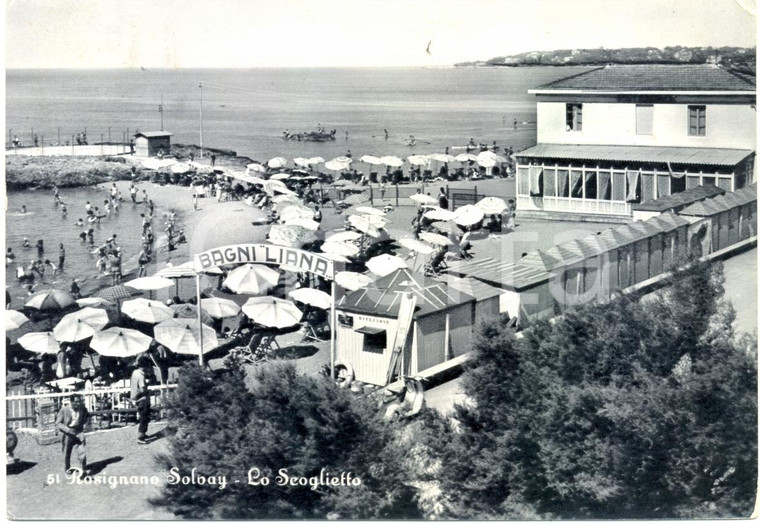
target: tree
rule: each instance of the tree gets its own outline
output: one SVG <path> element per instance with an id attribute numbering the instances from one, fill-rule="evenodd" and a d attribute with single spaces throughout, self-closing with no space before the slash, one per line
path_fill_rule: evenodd
<path id="1" fill-rule="evenodd" d="M 465 373 L 464 388 L 472 403 L 457 410 L 449 444 L 442 448 L 441 503 L 446 518 L 610 518 L 747 517 L 752 511 L 757 475 L 757 387 L 754 339 L 738 339 L 732 330 L 733 310 L 723 299 L 720 267 L 696 264 L 676 275 L 671 286 L 647 297 L 631 296 L 570 311 L 554 323 L 539 322 L 518 339 L 502 324 L 484 326 L 475 340 L 472 368 Z"/>
<path id="2" fill-rule="evenodd" d="M 339 388 L 323 377 L 299 376 L 291 364 L 274 364 L 255 368 L 251 389 L 245 387 L 245 373 L 238 362 L 229 359 L 226 368 L 215 372 L 192 366 L 183 369 L 179 384 L 170 406 L 170 426 L 176 433 L 170 438 L 170 451 L 159 458 L 159 463 L 168 473 L 174 468 L 188 477 L 194 467 L 197 475 L 226 475 L 228 486 L 167 484 L 154 502 L 183 517 L 208 519 L 359 518 L 412 518 L 418 515 L 412 478 L 402 467 L 406 448 L 398 441 L 396 429 L 382 420 L 374 403 L 369 399 Z M 340 477 L 340 473 L 351 473 L 362 480 L 360 485 L 312 485 L 328 475 Z M 268 485 L 250 485 L 249 480 L 263 484 L 263 478 L 269 479 Z M 289 484 L 302 478 L 313 484 Z M 288 485 L 277 485 L 284 479 L 284 469 L 288 477 Z"/>

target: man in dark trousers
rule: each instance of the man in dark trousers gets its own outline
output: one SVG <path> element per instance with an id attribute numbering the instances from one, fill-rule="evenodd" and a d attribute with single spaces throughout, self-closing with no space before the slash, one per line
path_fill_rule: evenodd
<path id="1" fill-rule="evenodd" d="M 438 204 L 441 209 L 443 209 L 447 210 L 449 206 L 448 198 L 446 194 L 445 189 L 441 186 L 440 191 L 438 197 Z"/>
<path id="2" fill-rule="evenodd" d="M 56 420 L 56 428 L 63 434 L 62 447 L 66 474 L 81 477 L 85 474 L 86 464 L 86 457 L 85 438 L 83 432 L 89 414 L 84 406 L 81 395 L 72 395 L 69 405 L 64 405 L 58 413 Z M 75 462 L 74 468 L 71 467 L 72 456 Z"/>
<path id="3" fill-rule="evenodd" d="M 152 364 L 150 358 L 143 355 L 137 359 L 137 367 L 132 373 L 130 382 L 131 388 L 130 398 L 137 408 L 138 424 L 138 444 L 148 444 L 147 433 L 148 427 L 150 420 L 150 397 L 148 387 L 148 383 L 152 370 Z"/>

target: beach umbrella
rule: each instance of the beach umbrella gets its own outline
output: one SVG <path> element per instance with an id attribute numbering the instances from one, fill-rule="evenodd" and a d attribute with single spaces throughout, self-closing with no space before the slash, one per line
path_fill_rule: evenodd
<path id="1" fill-rule="evenodd" d="M 310 218 L 295 218 L 285 222 L 285 225 L 289 225 L 298 226 L 306 229 L 312 231 L 316 231 L 319 227 L 319 223 L 314 220 Z"/>
<path id="2" fill-rule="evenodd" d="M 323 256 L 332 260 L 336 262 L 349 263 L 352 261 L 348 258 L 344 256 L 337 254 L 330 253 L 326 253 L 322 253 Z"/>
<path id="3" fill-rule="evenodd" d="M 128 300 L 123 303 L 120 310 L 129 317 L 137 321 L 155 324 L 174 317 L 174 313 L 170 308 L 159 301 L 155 300 L 150 300 L 142 298 L 136 298 L 138 299 Z"/>
<path id="4" fill-rule="evenodd" d="M 436 208 L 425 212 L 423 216 L 431 220 L 441 220 L 446 221 L 455 219 L 455 213 L 451 211 L 445 210 L 441 208 Z"/>
<path id="5" fill-rule="evenodd" d="M 367 206 L 360 206 L 355 209 L 356 212 L 363 214 L 378 216 L 384 217 L 387 214 L 382 210 Z"/>
<path id="6" fill-rule="evenodd" d="M 287 164 L 287 160 L 285 158 L 281 157 L 274 157 L 267 162 L 267 166 L 270 168 L 279 168 L 283 167 Z"/>
<path id="7" fill-rule="evenodd" d="M 209 173 L 213 171 L 212 167 L 208 165 L 193 161 L 190 161 L 186 163 L 197 171 L 197 172 L 205 174 L 205 173 Z"/>
<path id="8" fill-rule="evenodd" d="M 174 318 L 187 319 L 197 319 L 198 315 L 198 311 L 197 306 L 187 303 L 177 304 L 169 306 L 173 313 Z M 201 316 L 202 322 L 205 324 L 212 324 L 214 319 L 204 311 L 202 311 Z"/>
<path id="9" fill-rule="evenodd" d="M 273 196 L 272 200 L 275 204 L 290 203 L 299 205 L 303 205 L 303 201 L 295 195 L 285 194 Z"/>
<path id="10" fill-rule="evenodd" d="M 105 330 L 95 333 L 90 342 L 90 347 L 103 356 L 122 358 L 130 358 L 147 351 L 153 339 L 149 336 L 142 333 L 136 330 L 115 326 Z"/>
<path id="11" fill-rule="evenodd" d="M 504 163 L 509 161 L 506 158 L 495 153 L 491 151 L 482 151 L 477 156 L 479 162 L 482 159 L 490 159 L 497 163 Z"/>
<path id="12" fill-rule="evenodd" d="M 457 234 L 457 235 L 462 233 L 462 231 L 455 223 L 448 221 L 437 221 L 439 222 L 434 222 L 430 225 L 442 232 L 449 233 Z"/>
<path id="13" fill-rule="evenodd" d="M 496 197 L 487 197 L 474 204 L 479 208 L 484 211 L 485 214 L 499 214 L 503 211 L 508 207 L 506 203 L 503 199 Z"/>
<path id="14" fill-rule="evenodd" d="M 380 165 L 382 164 L 382 160 L 378 157 L 370 155 L 365 155 L 358 159 L 362 162 L 367 163 L 371 165 Z"/>
<path id="15" fill-rule="evenodd" d="M 359 194 L 354 194 L 347 197 L 343 200 L 343 204 L 353 205 L 362 204 L 368 202 L 370 199 L 369 195 L 365 193 L 357 193 Z"/>
<path id="16" fill-rule="evenodd" d="M 279 215 L 279 219 L 284 222 L 294 219 L 301 218 L 305 218 L 312 219 L 314 215 L 314 211 L 307 207 L 302 206 L 294 204 L 286 207 L 280 211 Z"/>
<path id="17" fill-rule="evenodd" d="M 359 215 L 351 215 L 353 216 L 357 216 L 373 225 L 378 228 L 383 228 L 388 224 L 389 220 L 384 217 L 372 214 L 361 214 Z"/>
<path id="18" fill-rule="evenodd" d="M 185 163 L 178 163 L 171 166 L 171 171 L 174 173 L 179 174 L 183 174 L 189 172 L 193 168 L 189 165 Z"/>
<path id="19" fill-rule="evenodd" d="M 395 167 L 399 167 L 403 165 L 403 160 L 397 157 L 393 156 L 385 156 L 380 159 L 382 163 L 387 166 Z"/>
<path id="20" fill-rule="evenodd" d="M 334 181 L 331 185 L 334 187 L 342 187 L 349 186 L 353 184 L 350 180 L 344 179 L 339 179 L 341 180 Z"/>
<path id="21" fill-rule="evenodd" d="M 397 256 L 386 254 L 381 254 L 370 259 L 366 262 L 366 266 L 372 273 L 381 277 L 388 275 L 397 269 L 407 268 L 408 266 L 404 260 Z"/>
<path id="22" fill-rule="evenodd" d="M 482 209 L 474 205 L 465 205 L 465 206 L 458 208 L 455 212 L 454 222 L 463 226 L 470 226 L 482 221 L 485 215 Z"/>
<path id="23" fill-rule="evenodd" d="M 177 265 L 170 265 L 161 269 L 155 274 L 153 278 L 160 278 L 163 280 L 169 279 L 188 278 L 195 277 L 196 273 L 193 260 L 185 263 Z M 131 285 L 128 281 L 127 285 Z"/>
<path id="24" fill-rule="evenodd" d="M 360 250 L 358 246 L 352 244 L 340 242 L 325 242 L 319 247 L 323 252 L 332 255 L 337 255 L 343 257 L 353 257 L 359 254 Z"/>
<path id="25" fill-rule="evenodd" d="M 367 287 L 374 281 L 370 276 L 360 273 L 346 271 L 342 271 L 335 274 L 335 282 L 340 286 L 346 289 L 353 291 Z"/>
<path id="26" fill-rule="evenodd" d="M 256 323 L 267 327 L 280 328 L 284 328 L 292 326 L 298 323 L 302 317 L 302 312 L 292 302 L 272 297 L 267 296 L 265 297 L 254 297 L 249 299 L 242 307 L 242 311 Z"/>
<path id="27" fill-rule="evenodd" d="M 308 168 L 310 164 L 309 163 L 309 159 L 300 157 L 293 159 L 294 164 L 299 166 L 306 167 Z"/>
<path id="28" fill-rule="evenodd" d="M 287 293 L 294 301 L 303 303 L 321 309 L 329 309 L 331 306 L 332 300 L 330 295 L 322 291 L 311 288 L 300 288 Z"/>
<path id="29" fill-rule="evenodd" d="M 52 332 L 46 331 L 48 332 L 33 332 L 27 333 L 18 339 L 18 343 L 26 350 L 41 354 L 57 354 L 60 349 L 59 343 L 54 337 Z"/>
<path id="30" fill-rule="evenodd" d="M 476 161 L 479 165 L 486 168 L 490 168 L 496 165 L 497 162 L 492 158 L 488 157 L 478 157 Z"/>
<path id="31" fill-rule="evenodd" d="M 420 193 L 413 194 L 409 198 L 415 202 L 421 204 L 437 205 L 438 200 L 434 197 L 428 195 Z"/>
<path id="32" fill-rule="evenodd" d="M 52 310 L 60 310 L 66 308 L 74 303 L 74 298 L 69 292 L 55 289 L 51 289 L 34 294 L 25 304 L 25 306 L 43 311 Z"/>
<path id="33" fill-rule="evenodd" d="M 349 166 L 349 164 L 337 161 L 338 160 L 330 160 L 324 164 L 325 168 L 334 171 L 341 171 L 347 169 Z"/>
<path id="34" fill-rule="evenodd" d="M 303 202 L 285 201 L 273 204 L 279 215 L 284 209 L 293 206 L 306 207 Z M 279 195 L 282 196 L 288 196 L 292 197 L 292 195 Z"/>
<path id="35" fill-rule="evenodd" d="M 153 276 L 141 277 L 128 281 L 124 285 L 140 290 L 146 291 L 150 291 L 164 289 L 172 286 L 175 283 L 170 280 L 161 276 L 155 275 Z"/>
<path id="36" fill-rule="evenodd" d="M 428 155 L 431 160 L 433 160 L 446 163 L 451 162 L 456 160 L 454 156 L 447 154 L 436 153 Z"/>
<path id="37" fill-rule="evenodd" d="M 202 332 L 203 342 L 203 352 L 204 354 L 216 348 L 219 344 L 216 333 L 213 328 L 204 324 L 198 325 L 197 319 L 186 319 L 172 318 L 154 326 L 154 336 L 155 340 L 175 353 L 187 355 L 198 355 L 200 348 L 200 337 Z"/>
<path id="38" fill-rule="evenodd" d="M 371 223 L 368 218 L 371 215 L 352 215 L 348 217 L 348 219 L 350 224 L 356 229 L 369 236 L 376 238 L 380 236 L 380 233 L 378 227 Z"/>
<path id="39" fill-rule="evenodd" d="M 402 238 L 398 240 L 399 244 L 408 249 L 415 252 L 423 255 L 427 255 L 432 253 L 434 249 L 428 245 L 415 239 L 411 238 Z"/>
<path id="40" fill-rule="evenodd" d="M 108 322 L 108 316 L 105 310 L 88 307 L 64 316 L 55 327 L 53 330 L 54 337 L 61 342 L 76 342 L 92 336 L 96 332 L 102 329 Z"/>
<path id="41" fill-rule="evenodd" d="M 255 172 L 262 173 L 266 172 L 266 167 L 258 163 L 251 163 L 246 166 L 246 175 L 250 172 Z"/>
<path id="42" fill-rule="evenodd" d="M 287 173 L 279 173 L 272 175 L 269 180 L 285 180 L 290 178 L 290 175 Z"/>
<path id="43" fill-rule="evenodd" d="M 455 160 L 461 162 L 475 161 L 477 160 L 477 156 L 469 153 L 461 153 L 455 157 Z"/>
<path id="44" fill-rule="evenodd" d="M 419 232 L 419 238 L 424 241 L 438 246 L 446 246 L 454 244 L 450 239 L 442 235 L 437 234 L 428 232 Z"/>
<path id="45" fill-rule="evenodd" d="M 177 161 L 172 159 L 168 159 L 148 158 L 141 162 L 143 167 L 150 170 L 157 170 L 162 168 L 171 166 L 177 163 Z"/>
<path id="46" fill-rule="evenodd" d="M 353 159 L 346 156 L 341 156 L 333 159 L 333 161 L 339 162 L 345 164 L 351 164 L 353 161 Z"/>
<path id="47" fill-rule="evenodd" d="M 114 286 L 108 287 L 98 291 L 93 296 L 105 299 L 112 302 L 116 302 L 122 299 L 127 299 L 135 296 L 142 295 L 141 291 L 121 285 L 116 285 Z"/>
<path id="48" fill-rule="evenodd" d="M 76 302 L 81 308 L 88 307 L 111 306 L 115 303 L 99 297 L 87 297 L 85 298 L 77 299 Z"/>
<path id="49" fill-rule="evenodd" d="M 326 239 L 326 242 L 341 242 L 357 240 L 363 235 L 354 231 L 342 231 L 332 235 Z"/>
<path id="50" fill-rule="evenodd" d="M 269 288 L 277 285 L 279 280 L 279 272 L 263 265 L 255 264 L 246 264 L 229 272 L 223 284 L 235 293 L 252 294 L 264 293 Z"/>
<path id="51" fill-rule="evenodd" d="M 267 180 L 263 185 L 264 190 L 271 195 L 277 193 L 293 195 L 296 194 L 286 186 L 282 181 L 276 180 Z"/>
<path id="52" fill-rule="evenodd" d="M 217 297 L 201 299 L 201 305 L 203 312 L 214 318 L 229 318 L 237 316 L 241 309 L 234 301 Z"/>
<path id="53" fill-rule="evenodd" d="M 430 162 L 429 157 L 422 155 L 412 155 L 407 157 L 407 161 L 412 165 L 421 166 L 429 166 Z"/>
<path id="54" fill-rule="evenodd" d="M 21 312 L 14 310 L 5 310 L 5 331 L 11 331 L 19 328 L 27 322 L 29 321 L 29 318 Z"/>
<path id="55" fill-rule="evenodd" d="M 264 185 L 267 181 L 264 179 L 260 177 L 252 176 L 247 176 L 245 180 L 248 183 L 258 185 Z"/>
<path id="56" fill-rule="evenodd" d="M 268 235 L 268 240 L 273 244 L 290 247 L 294 247 L 299 248 L 305 244 L 317 240 L 316 236 L 312 231 L 300 226 L 291 224 L 275 224 L 271 226 Z"/>
<path id="57" fill-rule="evenodd" d="M 315 156 L 317 157 L 312 157 L 308 159 L 308 162 L 309 166 L 315 165 L 320 163 L 324 163 L 325 159 L 319 156 Z"/>

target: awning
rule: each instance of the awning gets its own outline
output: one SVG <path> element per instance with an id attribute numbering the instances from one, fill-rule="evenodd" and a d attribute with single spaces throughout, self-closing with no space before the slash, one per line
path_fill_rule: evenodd
<path id="1" fill-rule="evenodd" d="M 386 331 L 385 329 L 376 327 L 365 326 L 357 328 L 353 331 L 363 334 L 370 335 L 375 335 L 380 333 Z"/>
<path id="2" fill-rule="evenodd" d="M 670 163 L 681 164 L 734 166 L 753 154 L 753 150 L 716 148 L 665 147 L 643 146 L 549 144 L 539 144 L 515 154 L 518 159 L 525 158 L 569 159 L 576 160 L 660 163 L 665 164 Z"/>

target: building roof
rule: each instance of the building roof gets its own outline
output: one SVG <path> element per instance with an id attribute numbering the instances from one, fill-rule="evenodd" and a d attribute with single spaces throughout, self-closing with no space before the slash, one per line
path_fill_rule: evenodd
<path id="1" fill-rule="evenodd" d="M 679 214 L 690 216 L 711 216 L 725 211 L 757 200 L 757 184 L 753 184 L 739 190 L 719 195 L 713 198 L 694 203 L 680 211 Z"/>
<path id="2" fill-rule="evenodd" d="M 514 155 L 518 157 L 531 158 L 564 159 L 599 161 L 641 162 L 668 164 L 711 165 L 734 166 L 755 152 L 751 150 L 737 149 L 714 148 L 672 147 L 646 146 L 603 145 L 546 144 L 538 144 Z"/>
<path id="3" fill-rule="evenodd" d="M 134 137 L 138 137 L 141 136 L 147 138 L 152 138 L 165 137 L 172 136 L 172 133 L 165 131 L 152 131 L 148 132 L 138 132 L 134 134 Z"/>
<path id="4" fill-rule="evenodd" d="M 725 190 L 715 185 L 700 185 L 693 188 L 643 203 L 637 203 L 632 206 L 634 211 L 664 212 L 668 210 L 678 210 L 696 202 L 704 200 L 725 193 Z"/>
<path id="5" fill-rule="evenodd" d="M 448 289 L 447 284 L 403 268 L 379 279 L 370 287 L 352 292 L 345 296 L 336 306 L 338 310 L 384 317 L 398 317 L 402 292 L 410 292 L 417 298 L 415 316 L 417 318 L 448 309 L 466 303 L 476 301 L 473 297 L 462 292 Z"/>
<path id="6" fill-rule="evenodd" d="M 473 297 L 479 302 L 485 300 L 501 295 L 504 292 L 499 288 L 493 286 L 474 278 L 468 277 L 461 278 L 450 274 L 441 275 L 436 278 L 455 290 Z"/>
<path id="7" fill-rule="evenodd" d="M 447 272 L 477 279 L 490 285 L 513 290 L 520 290 L 529 288 L 549 279 L 550 273 L 545 269 L 533 266 L 524 266 L 493 258 L 450 262 Z"/>
<path id="8" fill-rule="evenodd" d="M 678 92 L 689 91 L 709 92 L 720 91 L 728 92 L 743 91 L 749 94 L 755 92 L 756 85 L 753 79 L 732 73 L 716 65 L 702 64 L 671 65 L 659 64 L 650 64 L 648 65 L 610 65 L 554 81 L 536 88 L 530 92 L 565 90 L 600 92 L 616 92 L 620 91 L 641 92 Z"/>

